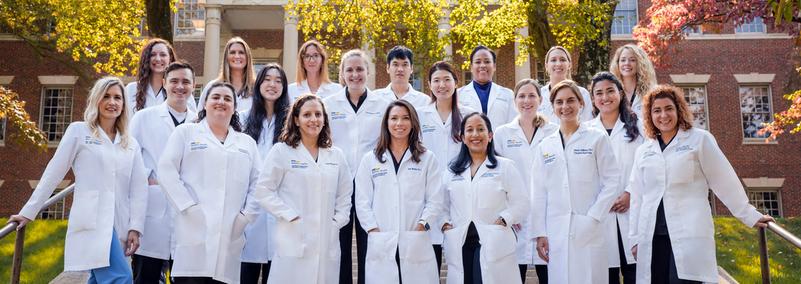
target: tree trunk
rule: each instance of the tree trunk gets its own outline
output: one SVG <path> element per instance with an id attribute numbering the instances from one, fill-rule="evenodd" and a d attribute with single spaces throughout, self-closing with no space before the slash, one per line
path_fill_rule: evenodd
<path id="1" fill-rule="evenodd" d="M 610 15 L 608 22 L 596 22 L 594 23 L 601 32 L 601 36 L 595 39 L 585 41 L 584 45 L 579 54 L 577 69 L 574 79 L 580 86 L 589 86 L 591 79 L 595 73 L 608 70 L 609 66 L 611 43 L 611 26 L 613 21 L 614 11 L 614 7 L 609 11 Z M 591 0 L 605 3 L 614 2 L 615 7 L 617 4 L 618 0 Z"/>
<path id="2" fill-rule="evenodd" d="M 548 0 L 532 0 L 529 5 L 527 13 L 528 17 L 529 34 L 532 40 L 532 45 L 530 48 L 538 61 L 544 61 L 545 55 L 550 47 L 557 45 L 555 37 L 549 27 L 548 16 L 548 12 L 547 8 L 548 4 Z"/>
<path id="3" fill-rule="evenodd" d="M 145 0 L 147 24 L 148 29 L 151 37 L 161 38 L 171 43 L 173 42 L 173 27 L 171 19 L 171 11 L 170 0 Z"/>

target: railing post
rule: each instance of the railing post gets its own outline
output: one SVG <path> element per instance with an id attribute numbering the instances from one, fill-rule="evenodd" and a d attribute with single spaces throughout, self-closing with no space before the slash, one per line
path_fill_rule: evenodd
<path id="1" fill-rule="evenodd" d="M 12 263 L 11 284 L 18 284 L 20 281 L 20 276 L 22 263 L 24 243 L 25 233 L 25 227 L 23 227 L 18 229 L 16 233 L 14 253 Z"/>
<path id="2" fill-rule="evenodd" d="M 768 256 L 767 239 L 766 232 L 765 228 L 760 227 L 758 230 L 759 239 L 760 255 L 761 270 L 762 278 L 762 283 L 767 284 L 771 283 L 770 274 L 769 261 Z"/>

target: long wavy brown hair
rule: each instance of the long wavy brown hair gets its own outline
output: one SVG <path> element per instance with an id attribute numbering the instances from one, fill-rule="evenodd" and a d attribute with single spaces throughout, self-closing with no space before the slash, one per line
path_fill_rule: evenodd
<path id="1" fill-rule="evenodd" d="M 300 127 L 295 124 L 295 119 L 299 117 L 302 106 L 308 102 L 313 101 L 317 101 L 322 107 L 324 122 L 320 133 L 317 139 L 317 146 L 321 148 L 330 148 L 332 145 L 331 133 L 329 119 L 322 100 L 318 96 L 310 94 L 305 94 L 297 98 L 290 108 L 290 115 L 286 117 L 283 130 L 280 137 L 281 141 L 294 148 L 297 148 L 301 141 L 301 134 Z"/>
<path id="2" fill-rule="evenodd" d="M 135 103 L 134 110 L 142 110 L 145 106 L 146 93 L 152 74 L 150 67 L 151 53 L 154 46 L 158 44 L 162 44 L 166 46 L 170 57 L 169 63 L 175 62 L 177 58 L 173 46 L 165 40 L 160 38 L 153 38 L 145 44 L 141 51 L 139 65 L 137 71 L 137 86 L 135 94 Z M 154 90 L 157 92 L 160 90 Z"/>
<path id="3" fill-rule="evenodd" d="M 687 103 L 684 97 L 684 93 L 681 89 L 674 86 L 666 85 L 658 85 L 651 89 L 643 98 L 643 110 L 642 114 L 644 119 L 644 125 L 646 136 L 652 139 L 656 139 L 656 136 L 661 134 L 660 130 L 654 125 L 651 113 L 651 107 L 656 99 L 664 98 L 668 98 L 675 104 L 677 113 L 677 128 L 684 130 L 692 129 L 692 123 L 693 119 Z"/>
<path id="4" fill-rule="evenodd" d="M 390 148 L 392 137 L 389 131 L 389 121 L 390 111 L 394 108 L 405 108 L 409 115 L 411 122 L 411 130 L 407 139 L 409 150 L 412 155 L 412 160 L 418 164 L 420 161 L 420 157 L 426 150 L 422 143 L 420 138 L 421 130 L 419 119 L 413 106 L 404 100 L 396 100 L 389 104 L 385 111 L 381 124 L 381 128 L 378 141 L 373 152 L 378 161 L 384 164 L 386 161 L 383 157 L 384 152 L 388 151 Z"/>

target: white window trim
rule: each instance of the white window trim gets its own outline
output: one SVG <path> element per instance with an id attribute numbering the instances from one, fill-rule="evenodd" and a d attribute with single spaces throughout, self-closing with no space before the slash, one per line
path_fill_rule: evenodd
<path id="1" fill-rule="evenodd" d="M 748 74 L 733 74 L 738 84 L 752 85 L 761 84 L 765 84 L 770 85 L 773 81 L 775 77 L 775 74 L 771 74 L 765 73 L 761 74 L 756 72 Z"/>
<path id="2" fill-rule="evenodd" d="M 739 83 L 739 79 L 736 88 L 737 88 L 736 92 L 738 96 L 738 105 L 740 121 L 741 135 L 743 135 L 743 140 L 742 144 L 747 145 L 774 145 L 779 144 L 777 140 L 766 141 L 766 138 L 748 138 L 744 137 L 743 119 L 743 115 L 741 107 L 740 88 L 745 87 L 767 87 L 768 95 L 769 98 L 768 101 L 771 112 L 769 123 L 774 120 L 773 115 L 775 114 L 774 109 L 773 102 L 772 87 L 770 83 L 763 82 L 759 82 Z"/>
<path id="3" fill-rule="evenodd" d="M 782 193 L 780 189 L 781 188 L 773 187 L 745 187 L 746 193 L 753 192 L 776 192 L 777 197 L 776 200 L 778 204 L 778 217 L 784 217 L 783 206 Z M 759 212 L 763 214 L 769 214 L 766 212 Z M 749 197 L 749 204 L 750 202 L 751 201 Z"/>
<path id="4" fill-rule="evenodd" d="M 635 8 L 636 22 L 639 22 L 639 1 L 634 1 L 635 3 Z M 618 37 L 624 38 L 633 39 L 633 26 L 632 28 L 632 32 L 631 32 L 627 34 L 617 34 Z M 612 40 L 616 40 L 616 35 L 612 33 Z M 614 15 L 612 20 L 614 25 Z M 610 34 L 612 29 L 610 24 Z M 618 3 L 618 4 L 623 1 L 621 0 Z"/>
<path id="5" fill-rule="evenodd" d="M 708 91 L 707 84 L 693 83 L 677 83 L 677 87 L 682 88 L 680 89 L 689 88 L 696 88 L 698 87 L 703 88 L 704 92 L 704 108 L 706 119 L 707 128 L 704 130 L 711 131 L 711 121 L 709 113 L 709 95 Z M 689 106 L 689 101 L 688 104 Z"/>
<path id="6" fill-rule="evenodd" d="M 708 84 L 709 80 L 710 80 L 711 76 L 710 74 L 703 74 L 688 73 L 684 74 L 670 74 L 671 81 L 675 84 L 688 85 L 704 85 Z"/>
<path id="7" fill-rule="evenodd" d="M 74 110 L 75 102 L 75 98 L 74 96 L 75 92 L 74 88 L 74 84 L 67 85 L 63 84 L 55 84 L 53 85 L 43 85 L 40 92 L 40 99 L 39 118 L 38 125 L 39 129 L 43 129 L 44 117 L 44 106 L 43 100 L 47 89 L 53 89 L 68 88 L 72 90 L 72 104 L 70 112 L 70 120 L 72 120 L 72 113 Z M 47 145 L 48 148 L 56 148 L 61 140 L 55 141 L 50 141 L 48 138 Z M 41 77 L 48 77 L 46 76 L 39 76 L 41 81 Z M 72 77 L 70 76 L 60 76 L 63 77 Z M 56 75 L 52 77 L 57 77 Z"/>
<path id="8" fill-rule="evenodd" d="M 0 127 L 2 127 L 0 130 L 0 137 L 2 137 L 0 140 L 0 147 L 6 146 L 5 145 L 5 141 L 7 137 L 6 135 L 7 131 L 7 116 L 4 118 L 0 119 Z M 6 87 L 11 84 L 15 76 L 0 76 L 0 86 L 2 87 Z M 2 180 L 0 180 L 0 186 L 2 186 Z"/>
<path id="9" fill-rule="evenodd" d="M 68 86 L 74 86 L 78 80 L 78 76 L 67 76 L 57 75 L 55 76 L 38 76 L 38 79 L 41 85 Z"/>
<path id="10" fill-rule="evenodd" d="M 10 85 L 13 80 L 15 76 L 0 76 L 0 86 L 6 86 Z"/>
<path id="11" fill-rule="evenodd" d="M 4 180 L 0 179 L 0 188 L 2 188 L 3 183 L 4 185 Z"/>
<path id="12" fill-rule="evenodd" d="M 762 32 L 739 32 L 736 30 L 742 26 L 742 25 L 749 24 L 749 25 L 753 24 L 753 20 L 750 22 L 746 23 L 742 23 L 739 25 L 735 26 L 735 34 L 766 34 L 767 32 L 767 26 L 765 23 L 765 19 L 760 17 L 755 17 L 754 20 L 756 20 L 756 18 L 760 18 L 761 21 L 762 19 L 762 27 L 764 31 Z"/>

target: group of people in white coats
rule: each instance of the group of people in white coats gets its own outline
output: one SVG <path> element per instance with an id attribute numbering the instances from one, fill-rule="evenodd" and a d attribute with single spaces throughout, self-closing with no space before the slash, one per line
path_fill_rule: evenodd
<path id="1" fill-rule="evenodd" d="M 595 75 L 588 90 L 569 80 L 573 64 L 568 50 L 557 46 L 548 50 L 545 67 L 551 81 L 542 86 L 532 79 L 523 79 L 511 90 L 493 82 L 497 54 L 485 46 L 477 46 L 469 56 L 472 81 L 459 89 L 455 68 L 445 61 L 435 62 L 427 72 L 429 95 L 416 91 L 408 81 L 414 69 L 412 51 L 399 45 L 388 52 L 385 65 L 391 81 L 386 88 L 373 91 L 366 86 L 370 58 L 359 49 L 343 53 L 339 68 L 339 85 L 328 79 L 328 55 L 321 43 L 311 40 L 300 46 L 296 82 L 291 84 L 279 64 L 268 64 L 255 75 L 250 47 L 238 36 L 227 43 L 219 77 L 205 85 L 198 106 L 193 97 L 195 78 L 192 66 L 178 59 L 168 42 L 154 38 L 143 47 L 137 81 L 125 87 L 119 79 L 108 76 L 97 81 L 90 93 L 83 121 L 71 123 L 27 204 L 8 220 L 22 226 L 35 219 L 40 207 L 71 168 L 77 183 L 65 245 L 65 270 L 90 270 L 90 283 L 158 283 L 167 271 L 174 283 L 352 283 L 351 243 L 356 230 L 359 283 L 438 283 L 444 254 L 448 283 L 523 283 L 528 266 L 534 265 L 540 283 L 672 283 L 716 282 L 713 227 L 707 194 L 710 188 L 746 226 L 764 226 L 773 219 L 751 207 L 734 171 L 710 133 L 693 127 L 691 114 L 680 88 L 656 84 L 653 68 L 644 52 L 634 44 L 617 49 L 609 71 Z"/>

